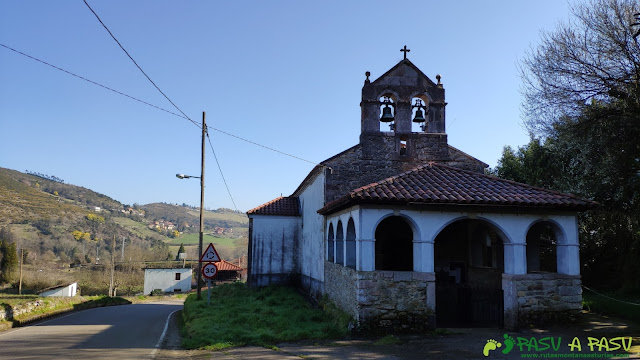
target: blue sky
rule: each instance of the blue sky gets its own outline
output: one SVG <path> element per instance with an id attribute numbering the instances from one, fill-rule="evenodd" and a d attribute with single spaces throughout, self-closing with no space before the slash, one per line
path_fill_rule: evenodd
<path id="1" fill-rule="evenodd" d="M 360 97 L 366 70 L 374 80 L 402 59 L 401 49 L 405 44 L 412 50 L 407 57 L 435 82 L 435 74 L 441 74 L 448 104 L 446 124 L 450 144 L 495 167 L 504 145 L 519 146 L 529 142 L 520 114 L 518 62 L 529 48 L 538 44 L 541 30 L 552 31 L 557 23 L 568 18 L 569 5 L 564 1 L 316 1 L 175 1 L 87 0 L 112 32 L 157 85 L 193 120 L 200 123 L 205 110 L 208 125 L 317 163 L 357 143 L 360 130 Z M 189 121 L 126 98 L 0 47 L 0 167 L 45 173 L 94 190 L 127 204 L 159 202 L 199 204 L 199 180 L 177 180 L 175 173 L 200 175 L 200 130 Z M 0 43 L 172 112 L 178 111 L 155 89 L 116 44 L 81 0 L 49 1 L 0 1 Z M 215 131 L 209 133 L 237 208 L 243 212 L 274 198 L 294 191 L 313 165 L 241 141 Z M 234 208 L 207 143 L 205 208 Z"/>

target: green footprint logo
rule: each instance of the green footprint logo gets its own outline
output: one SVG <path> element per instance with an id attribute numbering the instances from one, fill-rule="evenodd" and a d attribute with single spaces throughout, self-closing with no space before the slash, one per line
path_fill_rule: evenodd
<path id="1" fill-rule="evenodd" d="M 493 339 L 489 339 L 485 345 L 483 350 L 483 354 L 486 358 L 487 357 L 489 356 L 489 352 L 495 350 L 500 347 L 502 346 L 502 344 Z"/>
<path id="2" fill-rule="evenodd" d="M 505 347 L 502 351 L 503 354 L 508 354 L 513 348 L 515 344 L 515 339 L 507 334 L 504 334 L 504 341 Z"/>

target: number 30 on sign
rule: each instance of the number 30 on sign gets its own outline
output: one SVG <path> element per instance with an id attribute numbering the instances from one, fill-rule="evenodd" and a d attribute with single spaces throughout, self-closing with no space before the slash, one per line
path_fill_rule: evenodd
<path id="1" fill-rule="evenodd" d="M 218 270 L 215 264 L 211 262 L 209 262 L 202 267 L 202 276 L 208 279 L 211 279 L 216 275 Z"/>

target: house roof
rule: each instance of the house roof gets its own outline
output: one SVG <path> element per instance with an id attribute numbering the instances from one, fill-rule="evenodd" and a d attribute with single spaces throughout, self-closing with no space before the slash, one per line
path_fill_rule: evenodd
<path id="1" fill-rule="evenodd" d="M 241 271 L 244 269 L 243 268 L 236 265 L 225 260 L 221 260 L 220 262 L 216 262 L 215 264 L 219 272 L 220 271 Z"/>
<path id="2" fill-rule="evenodd" d="M 300 216 L 299 207 L 299 202 L 298 197 L 292 196 L 286 197 L 282 197 L 282 196 L 277 198 L 259 206 L 248 211 L 247 212 L 248 215 L 261 215 L 284 216 Z"/>
<path id="3" fill-rule="evenodd" d="M 324 215 L 337 211 L 356 204 L 395 204 L 430 205 L 480 205 L 489 207 L 498 206 L 575 210 L 584 210 L 595 207 L 597 203 L 579 198 L 573 195 L 552 191 L 469 171 L 459 169 L 436 163 L 431 162 L 406 172 L 350 191 L 347 195 L 327 204 L 317 212 Z"/>

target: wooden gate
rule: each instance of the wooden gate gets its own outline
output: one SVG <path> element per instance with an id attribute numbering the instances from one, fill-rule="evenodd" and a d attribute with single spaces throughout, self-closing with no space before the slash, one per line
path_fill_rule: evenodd
<path id="1" fill-rule="evenodd" d="M 468 284 L 442 283 L 436 283 L 436 327 L 503 327 L 503 290 L 497 288 L 475 287 Z"/>

